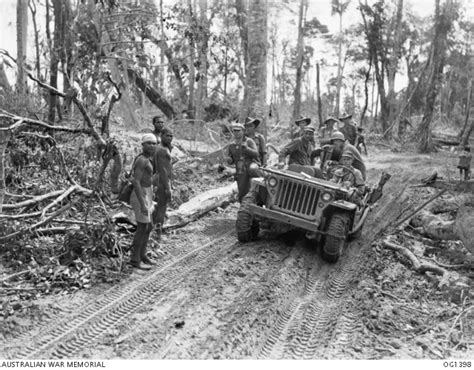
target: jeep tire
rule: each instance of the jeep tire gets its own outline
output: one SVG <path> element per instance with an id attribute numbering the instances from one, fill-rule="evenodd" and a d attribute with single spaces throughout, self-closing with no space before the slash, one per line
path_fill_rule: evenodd
<path id="1" fill-rule="evenodd" d="M 350 219 L 349 215 L 344 213 L 335 213 L 328 222 L 327 233 L 325 237 L 325 241 L 322 250 L 322 258 L 326 261 L 331 263 L 335 263 L 340 257 L 346 243 L 348 232 L 349 227 Z"/>
<path id="2" fill-rule="evenodd" d="M 237 237 L 240 242 L 248 242 L 257 238 L 259 231 L 259 223 L 253 217 L 249 209 L 250 205 L 257 203 L 258 192 L 254 190 L 250 190 L 243 198 L 237 215 L 236 225 Z"/>

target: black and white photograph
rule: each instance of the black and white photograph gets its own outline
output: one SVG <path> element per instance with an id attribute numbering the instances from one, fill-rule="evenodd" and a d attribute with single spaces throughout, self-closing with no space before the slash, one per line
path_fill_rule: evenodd
<path id="1" fill-rule="evenodd" d="M 0 368 L 107 368 L 196 366 L 208 369 L 213 366 L 286 367 L 292 363 L 258 360 L 310 360 L 296 365 L 323 369 L 338 366 L 373 369 L 415 366 L 420 369 L 474 368 L 474 37 L 474 2 L 470 0 L 0 0 Z"/>

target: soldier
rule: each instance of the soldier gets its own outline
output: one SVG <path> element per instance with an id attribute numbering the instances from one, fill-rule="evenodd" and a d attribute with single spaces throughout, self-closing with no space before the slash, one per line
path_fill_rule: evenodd
<path id="1" fill-rule="evenodd" d="M 334 126 L 334 124 L 340 123 L 339 122 L 336 118 L 332 117 L 328 117 L 323 123 L 323 127 L 319 130 L 319 136 L 320 146 L 325 145 L 330 143 L 330 138 L 335 131 L 337 131 L 337 130 Z"/>
<path id="2" fill-rule="evenodd" d="M 353 167 L 354 155 L 352 151 L 345 149 L 342 154 L 340 159 L 339 164 L 346 168 L 341 167 L 337 168 L 332 172 L 332 177 L 328 180 L 334 182 L 344 184 L 342 185 L 348 189 L 355 188 L 355 191 L 349 195 L 348 200 L 355 202 L 359 201 L 364 194 L 365 188 L 365 182 L 362 175 L 361 171 Z"/>
<path id="3" fill-rule="evenodd" d="M 304 136 L 305 132 L 305 128 L 311 123 L 311 119 L 309 118 L 303 118 L 302 116 L 302 118 L 295 120 L 295 124 L 299 127 L 299 131 L 295 132 L 292 136 L 292 139 L 296 139 L 296 138 Z"/>
<path id="4" fill-rule="evenodd" d="M 356 131 L 356 127 L 353 120 L 351 115 L 344 113 L 343 113 L 342 117 L 339 117 L 340 122 L 341 121 L 343 125 L 338 131 L 342 132 L 346 140 L 348 140 L 351 145 L 355 144 L 356 137 L 357 135 Z"/>
<path id="5" fill-rule="evenodd" d="M 259 154 L 255 142 L 250 138 L 244 136 L 244 126 L 240 123 L 235 122 L 231 126 L 234 137 L 234 142 L 228 145 L 225 150 L 228 164 L 235 164 L 236 169 L 235 180 L 237 181 L 238 191 L 238 199 L 240 203 L 242 199 L 250 189 L 250 178 L 258 176 L 258 172 Z"/>
<path id="6" fill-rule="evenodd" d="M 457 168 L 459 169 L 460 173 L 460 179 L 463 180 L 468 180 L 470 177 L 470 167 L 472 156 L 470 153 L 470 147 L 466 146 L 461 154 L 460 154 Z"/>
<path id="7" fill-rule="evenodd" d="M 313 143 L 314 139 L 315 128 L 307 126 L 304 129 L 304 135 L 295 139 L 288 144 L 280 151 L 279 156 L 279 162 L 283 164 L 286 160 L 286 157 L 289 156 L 288 164 L 298 164 L 303 166 L 307 166 L 311 165 L 311 154 L 314 149 Z"/>
<path id="8" fill-rule="evenodd" d="M 366 170 L 365 165 L 359 152 L 354 146 L 349 143 L 345 141 L 344 135 L 340 132 L 336 131 L 330 139 L 330 144 L 322 147 L 315 150 L 311 153 L 311 157 L 320 156 L 321 160 L 321 170 L 324 166 L 328 160 L 333 161 L 339 161 L 344 150 L 352 152 L 353 156 L 353 166 L 361 172 L 364 180 L 366 179 Z"/>
<path id="9" fill-rule="evenodd" d="M 363 130 L 363 128 L 359 126 L 358 128 L 357 126 L 357 133 L 355 146 L 360 153 L 362 153 L 362 146 L 363 146 L 365 154 L 366 155 L 368 155 L 365 141 L 365 137 L 362 132 Z"/>
<path id="10" fill-rule="evenodd" d="M 130 263 L 133 267 L 138 269 L 149 270 L 150 268 L 141 265 L 141 262 L 150 265 L 156 264 L 152 260 L 147 257 L 146 252 L 147 245 L 152 226 L 153 196 L 152 184 L 153 168 L 152 159 L 156 149 L 157 141 L 154 134 L 149 133 L 142 136 L 141 140 L 143 149 L 142 153 L 136 159 L 132 168 L 133 174 L 133 190 L 130 199 L 130 204 L 134 212 L 137 223 L 137 228 L 134 235 L 132 246 L 132 250 Z"/>
<path id="11" fill-rule="evenodd" d="M 162 228 L 166 213 L 166 208 L 168 203 L 171 199 L 171 180 L 173 179 L 172 162 L 171 156 L 173 135 L 172 131 L 168 128 L 164 127 L 161 131 L 161 142 L 158 146 L 153 158 L 153 163 L 154 173 L 157 174 L 157 178 L 155 182 L 156 187 L 155 198 L 157 205 L 153 215 L 153 224 L 155 225 L 156 231 L 157 239 L 161 241 L 162 233 Z"/>
<path id="12" fill-rule="evenodd" d="M 247 116 L 245 124 L 245 136 L 252 139 L 256 144 L 259 155 L 259 161 L 262 167 L 266 167 L 267 161 L 267 152 L 265 139 L 262 134 L 256 132 L 256 128 L 258 127 L 261 122 L 260 119 L 252 118 Z"/>

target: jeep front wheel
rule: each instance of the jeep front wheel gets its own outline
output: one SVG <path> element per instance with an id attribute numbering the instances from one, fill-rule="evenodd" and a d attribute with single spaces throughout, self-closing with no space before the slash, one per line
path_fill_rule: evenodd
<path id="1" fill-rule="evenodd" d="M 257 238 L 259 231 L 259 225 L 258 221 L 254 220 L 253 216 L 250 211 L 250 205 L 257 204 L 258 191 L 251 191 L 243 197 L 237 216 L 236 225 L 237 237 L 240 242 L 248 242 Z"/>
<path id="2" fill-rule="evenodd" d="M 340 257 L 344 247 L 346 243 L 346 238 L 347 238 L 350 219 L 348 214 L 341 213 L 337 213 L 332 216 L 330 220 L 326 231 L 325 242 L 323 246 L 322 253 L 322 258 L 326 261 L 331 263 L 335 263 Z"/>

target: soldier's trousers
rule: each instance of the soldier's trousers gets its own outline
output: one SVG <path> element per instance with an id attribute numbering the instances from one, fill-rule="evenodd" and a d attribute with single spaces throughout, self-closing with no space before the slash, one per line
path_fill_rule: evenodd
<path id="1" fill-rule="evenodd" d="M 248 192 L 250 188 L 250 182 L 251 178 L 256 177 L 262 176 L 261 172 L 257 164 L 253 163 L 246 169 L 240 173 L 235 175 L 236 180 L 238 189 L 238 201 L 241 202 L 243 198 Z"/>
<path id="2" fill-rule="evenodd" d="M 163 186 L 158 186 L 157 190 L 155 193 L 155 200 L 157 203 L 152 216 L 153 220 L 153 223 L 156 227 L 158 224 L 162 226 L 164 222 L 166 213 L 166 208 L 169 200 L 166 194 L 165 187 Z"/>

